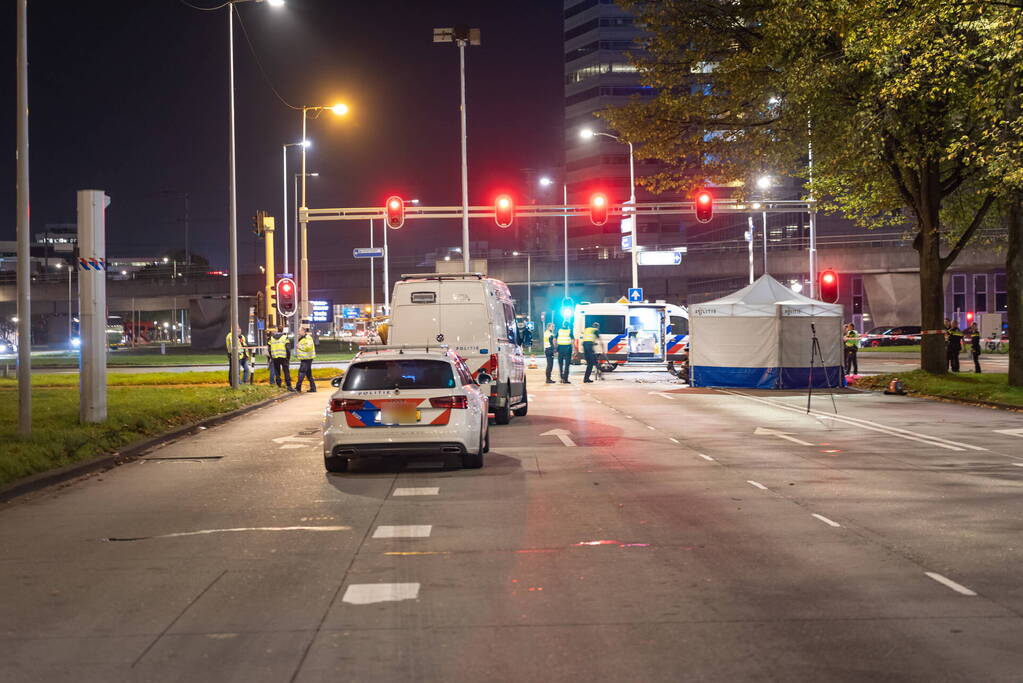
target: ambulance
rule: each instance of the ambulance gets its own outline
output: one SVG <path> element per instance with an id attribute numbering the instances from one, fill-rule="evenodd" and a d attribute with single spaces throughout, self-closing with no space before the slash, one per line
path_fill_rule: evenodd
<path id="1" fill-rule="evenodd" d="M 599 323 L 601 344 L 606 362 L 600 366 L 603 371 L 610 371 L 626 363 L 637 366 L 647 364 L 654 366 L 663 364 L 670 373 L 676 376 L 685 376 L 688 364 L 689 318 L 686 308 L 659 300 L 654 303 L 580 303 L 574 310 L 574 336 L 576 340 L 575 360 L 582 360 L 582 331 L 594 323 Z"/>
<path id="2" fill-rule="evenodd" d="M 391 301 L 392 307 L 388 343 L 393 345 L 446 346 L 465 361 L 475 381 L 487 376 L 491 386 L 490 409 L 497 424 L 507 424 L 513 416 L 525 416 L 528 411 L 528 395 L 526 386 L 524 357 L 519 337 L 513 300 L 506 283 L 479 273 L 425 273 L 403 275 L 394 285 Z"/>

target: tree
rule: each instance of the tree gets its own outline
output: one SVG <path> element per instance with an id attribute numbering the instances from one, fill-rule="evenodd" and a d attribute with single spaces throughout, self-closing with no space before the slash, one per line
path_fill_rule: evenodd
<path id="1" fill-rule="evenodd" d="M 980 114 L 994 107 L 972 85 L 991 71 L 992 55 L 983 52 L 985 5 L 943 0 L 760 0 L 738 3 L 725 0 L 622 0 L 649 29 L 647 51 L 635 60 L 648 84 L 658 89 L 657 97 L 603 113 L 625 138 L 642 145 L 643 154 L 672 164 L 674 168 L 651 179 L 650 189 L 683 191 L 707 180 L 719 183 L 741 182 L 766 170 L 807 177 L 806 150 L 813 142 L 813 193 L 827 210 L 839 211 L 867 227 L 913 220 L 920 270 L 922 323 L 925 330 L 941 330 L 944 313 L 943 274 L 983 225 L 999 193 L 981 180 L 984 174 L 958 143 L 981 133 Z M 929 372 L 945 372 L 943 336 L 933 332 L 922 337 L 921 366 Z M 957 216 L 968 206 L 964 220 L 947 224 L 949 201 L 956 197 Z"/>

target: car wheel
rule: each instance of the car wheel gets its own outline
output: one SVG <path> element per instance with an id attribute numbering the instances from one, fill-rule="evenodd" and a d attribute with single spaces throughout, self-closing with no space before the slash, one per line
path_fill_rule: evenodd
<path id="1" fill-rule="evenodd" d="M 477 469 L 483 467 L 484 454 L 488 438 L 480 441 L 477 453 L 465 453 L 462 457 L 462 467 L 468 469 Z"/>
<path id="2" fill-rule="evenodd" d="M 336 457 L 328 457 L 324 458 L 325 468 L 327 472 L 336 473 L 343 473 L 348 471 L 349 462 L 349 458 L 340 457 L 334 456 Z"/>
<path id="3" fill-rule="evenodd" d="M 506 398 L 506 403 L 504 407 L 497 407 L 494 409 L 495 423 L 499 425 L 506 425 L 510 422 L 511 416 L 511 411 L 509 407 L 511 392 L 509 382 Z"/>
<path id="4" fill-rule="evenodd" d="M 513 410 L 514 415 L 518 417 L 523 417 L 527 415 L 528 411 L 528 394 L 525 380 L 524 378 L 522 393 L 523 405 Z"/>

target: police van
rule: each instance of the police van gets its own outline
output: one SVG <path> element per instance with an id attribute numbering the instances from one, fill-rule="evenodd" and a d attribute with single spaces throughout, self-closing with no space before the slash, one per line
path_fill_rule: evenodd
<path id="1" fill-rule="evenodd" d="M 689 333 L 688 311 L 683 307 L 659 301 L 653 303 L 580 303 L 574 310 L 574 336 L 577 341 L 576 359 L 580 358 L 582 350 L 580 341 L 585 328 L 599 322 L 601 345 L 606 361 L 600 368 L 604 371 L 611 371 L 622 364 L 664 364 L 673 375 L 680 376 L 687 366 Z"/>
<path id="2" fill-rule="evenodd" d="M 512 415 L 523 416 L 528 412 L 528 401 L 523 354 L 516 324 L 514 303 L 506 283 L 477 273 L 426 273 L 404 275 L 395 283 L 391 299 L 391 317 L 388 343 L 394 345 L 430 345 L 443 344 L 463 358 L 477 382 L 484 375 L 489 376 L 491 389 L 490 406 L 497 424 L 508 424 Z"/>

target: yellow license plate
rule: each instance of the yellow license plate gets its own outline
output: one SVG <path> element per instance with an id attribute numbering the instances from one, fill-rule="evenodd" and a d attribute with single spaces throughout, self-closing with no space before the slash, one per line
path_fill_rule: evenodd
<path id="1" fill-rule="evenodd" d="M 397 406 L 381 410 L 381 422 L 387 424 L 413 424 L 421 421 L 421 411 L 413 407 Z"/>

